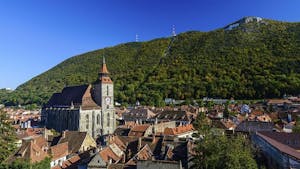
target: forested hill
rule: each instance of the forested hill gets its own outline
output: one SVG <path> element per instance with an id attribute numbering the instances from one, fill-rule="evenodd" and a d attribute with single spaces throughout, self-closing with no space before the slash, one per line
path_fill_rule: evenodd
<path id="1" fill-rule="evenodd" d="M 180 34 L 175 37 L 157 39 L 145 42 L 132 42 L 90 52 L 72 57 L 18 87 L 14 92 L 1 95 L 1 101 L 10 104 L 30 104 L 35 103 L 40 104 L 45 103 L 54 92 L 60 92 L 64 86 L 91 83 L 97 79 L 103 53 L 105 53 L 107 65 L 115 85 L 115 101 L 122 103 L 135 103 L 138 99 L 142 104 L 155 105 L 161 105 L 164 98 L 187 99 L 198 99 L 206 96 L 222 98 L 251 99 L 280 97 L 284 94 L 299 94 L 300 90 L 300 23 L 293 23 L 281 22 L 263 19 L 262 21 L 244 19 L 220 29 L 208 32 L 192 31 Z"/>

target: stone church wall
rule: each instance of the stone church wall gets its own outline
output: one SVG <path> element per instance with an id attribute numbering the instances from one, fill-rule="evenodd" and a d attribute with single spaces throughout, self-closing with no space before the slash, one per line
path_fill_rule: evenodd
<path id="1" fill-rule="evenodd" d="M 102 125 L 103 123 L 101 109 L 94 109 L 90 110 L 81 110 L 80 113 L 80 120 L 79 125 L 80 123 L 79 131 L 85 131 L 89 133 L 93 138 L 97 137 L 97 136 L 102 134 Z"/>
<path id="2" fill-rule="evenodd" d="M 59 132 L 61 132 L 64 130 L 77 131 L 79 128 L 79 109 L 59 108 L 46 108 L 42 110 L 42 115 L 44 116 L 45 120 L 44 120 L 46 127 L 50 129 L 54 129 Z"/>

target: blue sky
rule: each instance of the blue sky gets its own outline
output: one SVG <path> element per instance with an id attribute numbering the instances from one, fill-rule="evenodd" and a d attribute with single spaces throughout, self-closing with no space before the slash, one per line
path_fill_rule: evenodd
<path id="1" fill-rule="evenodd" d="M 170 36 L 172 29 L 172 25 L 175 25 L 177 33 L 193 30 L 208 31 L 222 27 L 245 16 L 259 16 L 265 18 L 293 22 L 300 22 L 300 14 L 299 10 L 300 4 L 300 0 L 254 0 L 250 1 L 244 0 L 165 0 L 25 0 L 0 0 L 0 88 L 14 88 L 58 64 L 69 57 L 90 51 L 135 40 L 135 35 L 138 34 L 141 42 L 155 38 Z"/>

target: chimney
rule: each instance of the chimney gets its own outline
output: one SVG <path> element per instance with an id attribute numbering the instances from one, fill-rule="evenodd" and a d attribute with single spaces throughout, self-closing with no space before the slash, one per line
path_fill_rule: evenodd
<path id="1" fill-rule="evenodd" d="M 122 154 L 122 163 L 126 164 L 125 163 L 126 161 L 126 155 L 124 154 Z"/>
<path id="2" fill-rule="evenodd" d="M 66 131 L 63 131 L 62 134 L 62 138 L 65 138 L 66 136 Z"/>
<path id="3" fill-rule="evenodd" d="M 152 142 L 153 144 L 156 140 L 155 134 L 153 134 L 152 137 Z"/>
<path id="4" fill-rule="evenodd" d="M 32 138 L 30 139 L 33 144 L 36 144 L 36 139 Z"/>
<path id="5" fill-rule="evenodd" d="M 27 121 L 28 125 L 27 123 L 27 128 L 32 128 L 31 125 L 31 120 L 29 120 Z"/>
<path id="6" fill-rule="evenodd" d="M 136 123 L 138 126 L 139 122 L 138 119 L 136 119 Z"/>

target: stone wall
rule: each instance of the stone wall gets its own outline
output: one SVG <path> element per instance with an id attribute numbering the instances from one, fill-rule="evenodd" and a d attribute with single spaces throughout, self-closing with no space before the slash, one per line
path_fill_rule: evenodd
<path id="1" fill-rule="evenodd" d="M 81 110 L 80 113 L 80 123 L 79 131 L 87 132 L 94 138 L 102 134 L 103 130 L 102 124 L 103 125 L 102 113 L 101 109 L 93 109 L 91 110 Z"/>
<path id="2" fill-rule="evenodd" d="M 114 131 L 116 127 L 116 122 L 114 104 L 114 97 L 113 88 L 113 84 L 111 84 L 101 83 L 101 91 L 102 103 L 101 103 L 103 118 L 103 134 L 112 134 Z M 110 98 L 110 100 L 109 102 L 105 99 Z"/>
<path id="3" fill-rule="evenodd" d="M 92 148 L 96 148 L 96 143 L 94 139 L 88 134 L 87 133 L 86 137 L 83 142 L 79 150 L 81 152 L 87 151 L 88 150 Z"/>
<path id="4" fill-rule="evenodd" d="M 45 108 L 42 110 L 43 120 L 44 122 L 46 127 L 50 129 L 54 129 L 59 132 L 62 132 L 63 130 L 78 131 L 79 129 L 79 109 L 61 108 Z"/>
<path id="5" fill-rule="evenodd" d="M 153 125 L 153 131 L 156 133 L 163 133 L 166 127 L 167 128 L 174 128 L 176 127 L 176 123 L 175 121 L 172 121 L 168 122 L 164 122 Z"/>
<path id="6" fill-rule="evenodd" d="M 138 161 L 137 164 L 137 169 L 182 169 L 181 163 L 177 161 L 154 161 L 147 160 L 143 161 Z"/>
<path id="7" fill-rule="evenodd" d="M 277 169 L 282 168 L 300 168 L 300 161 L 291 157 L 286 154 L 283 153 L 274 147 L 262 138 L 259 136 L 254 134 L 254 135 L 251 136 L 251 139 L 256 148 L 258 148 L 262 153 L 267 160 L 268 167 L 271 168 Z"/>

